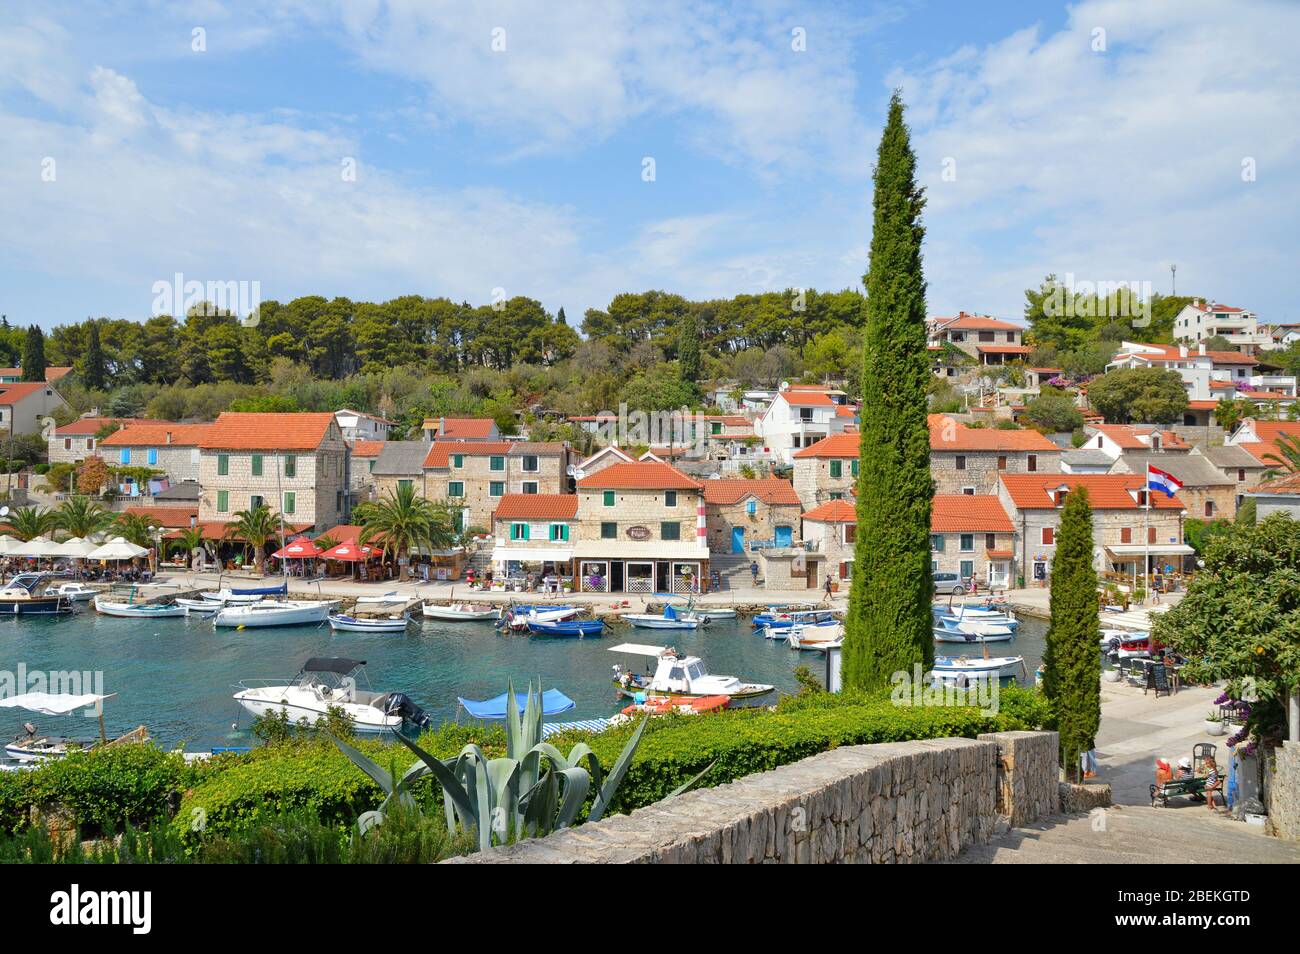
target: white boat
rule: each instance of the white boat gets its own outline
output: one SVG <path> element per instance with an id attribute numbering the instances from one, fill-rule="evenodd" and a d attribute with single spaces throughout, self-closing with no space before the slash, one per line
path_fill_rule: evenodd
<path id="1" fill-rule="evenodd" d="M 612 647 L 610 651 L 647 657 L 654 661 L 654 674 L 636 674 L 617 664 L 613 666 L 614 680 L 619 692 L 635 702 L 648 696 L 665 697 L 672 699 L 711 696 L 727 696 L 733 704 L 753 704 L 773 693 L 776 687 L 768 684 L 742 682 L 738 677 L 713 675 L 708 673 L 699 657 L 679 654 L 674 648 L 628 643 Z"/>
<path id="2" fill-rule="evenodd" d="M 80 694 L 31 692 L 0 699 L 0 708 L 19 708 L 46 715 L 69 715 L 77 709 L 94 708 L 99 716 L 99 737 L 85 737 L 77 738 L 43 735 L 32 722 L 23 723 L 23 732 L 4 746 L 4 755 L 23 765 L 62 757 L 72 752 L 84 751 L 99 746 L 123 742 L 147 742 L 150 736 L 143 726 L 111 741 L 106 736 L 103 715 L 103 703 L 116 698 L 116 694 Z"/>
<path id="3" fill-rule="evenodd" d="M 491 604 L 483 603 L 459 603 L 443 604 L 423 603 L 422 608 L 422 614 L 425 618 L 449 621 L 477 621 L 497 618 L 499 614 L 499 608 Z"/>
<path id="4" fill-rule="evenodd" d="M 517 632 L 526 632 L 530 623 L 541 623 L 566 621 L 577 616 L 579 607 L 569 605 L 514 605 L 501 614 L 501 625 Z"/>
<path id="5" fill-rule="evenodd" d="M 202 598 L 223 605 L 248 605 L 262 601 L 270 596 L 287 595 L 287 583 L 277 586 L 250 588 L 225 588 L 215 591 L 208 591 L 200 594 Z"/>
<path id="6" fill-rule="evenodd" d="M 671 596 L 662 598 L 663 605 L 672 605 L 680 614 L 683 610 L 689 615 L 694 615 L 706 621 L 735 619 L 739 616 L 736 608 L 720 607 L 703 607 L 696 605 L 694 597 Z M 658 605 L 659 600 L 654 600 L 651 605 Z"/>
<path id="7" fill-rule="evenodd" d="M 933 628 L 932 633 L 935 640 L 941 642 L 968 643 L 980 643 L 1003 642 L 1013 640 L 1015 633 L 1008 631 L 979 633 L 970 628 L 969 624 L 959 624 L 954 626 L 937 626 Z"/>
<path id="8" fill-rule="evenodd" d="M 247 680 L 241 683 L 233 698 L 254 717 L 283 712 L 294 724 L 304 719 L 311 725 L 326 716 L 330 708 L 340 708 L 351 720 L 356 731 L 377 732 L 400 729 L 406 721 L 421 728 L 429 727 L 431 719 L 402 692 L 380 692 L 359 687 L 357 677 L 365 665 L 365 661 L 331 657 L 314 657 L 307 660 L 296 676 L 288 680 Z"/>
<path id="9" fill-rule="evenodd" d="M 844 635 L 844 624 L 837 622 L 832 623 L 797 626 L 782 630 L 776 630 L 777 633 L 784 636 L 787 644 L 791 649 L 806 651 L 821 651 L 842 646 Z"/>
<path id="10" fill-rule="evenodd" d="M 360 596 L 355 599 L 356 604 L 381 604 L 405 602 L 404 598 L 400 597 L 397 591 L 390 591 L 381 595 Z"/>
<path id="11" fill-rule="evenodd" d="M 67 598 L 75 602 L 83 602 L 91 600 L 98 594 L 97 590 L 79 582 L 67 582 L 48 590 L 52 594 Z"/>
<path id="12" fill-rule="evenodd" d="M 687 613 L 679 614 L 673 605 L 668 604 L 661 614 L 620 614 L 621 618 L 635 627 L 651 629 L 680 630 L 696 630 L 707 621 L 695 613 Z"/>
<path id="13" fill-rule="evenodd" d="M 937 621 L 936 631 L 942 630 L 962 635 L 991 636 L 1005 636 L 1010 639 L 1015 633 L 1017 626 L 1008 624 L 996 622 L 964 621 L 948 617 L 940 617 Z"/>
<path id="14" fill-rule="evenodd" d="M 982 620 L 997 621 L 1014 620 L 1015 618 L 1005 604 L 995 604 L 989 603 L 973 604 L 957 603 L 950 604 L 945 608 L 939 605 L 932 607 L 937 615 L 948 615 L 967 620 Z"/>
<path id="15" fill-rule="evenodd" d="M 186 610 L 186 615 L 199 616 L 209 616 L 214 615 L 222 609 L 222 604 L 214 601 L 200 599 L 178 598 L 174 602 Z"/>
<path id="16" fill-rule="evenodd" d="M 957 656 L 935 656 L 932 675 L 936 681 L 965 685 L 971 682 L 993 678 L 1015 677 L 1024 671 L 1024 660 L 1022 656 L 1006 656 L 985 658 Z"/>
<path id="17" fill-rule="evenodd" d="M 100 593 L 94 597 L 94 606 L 97 612 L 109 616 L 129 618 L 161 618 L 186 616 L 186 608 L 175 603 L 135 603 L 128 601 L 115 600 Z"/>
<path id="18" fill-rule="evenodd" d="M 713 608 L 695 607 L 694 614 L 705 620 L 711 621 L 716 620 L 721 620 L 736 619 L 738 616 L 737 610 L 733 608 Z"/>
<path id="19" fill-rule="evenodd" d="M 319 624 L 325 622 L 333 609 L 337 608 L 337 601 L 277 601 L 270 600 L 247 605 L 224 606 L 214 617 L 214 625 L 218 627 L 265 627 Z"/>
<path id="20" fill-rule="evenodd" d="M 356 617 L 343 614 L 329 614 L 328 621 L 331 629 L 337 631 L 366 632 L 404 632 L 414 621 L 404 614 L 399 614 L 376 618 Z"/>

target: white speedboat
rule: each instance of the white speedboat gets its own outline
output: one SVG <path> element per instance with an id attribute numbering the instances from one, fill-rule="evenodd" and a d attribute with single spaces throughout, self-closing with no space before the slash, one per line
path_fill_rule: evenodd
<path id="1" fill-rule="evenodd" d="M 673 605 L 668 604 L 661 614 L 620 614 L 621 619 L 625 620 L 635 627 L 650 629 L 679 630 L 696 630 L 707 621 L 700 616 L 692 612 L 679 614 Z"/>
<path id="2" fill-rule="evenodd" d="M 246 680 L 240 684 L 233 698 L 254 717 L 283 712 L 294 723 L 304 720 L 311 724 L 326 716 L 330 708 L 339 708 L 349 717 L 357 731 L 376 732 L 399 729 L 407 722 L 425 729 L 431 724 L 430 717 L 403 692 L 381 692 L 359 687 L 357 678 L 365 664 L 363 660 L 329 657 L 314 657 L 307 660 L 296 676 L 287 680 Z"/>
<path id="3" fill-rule="evenodd" d="M 99 592 L 95 589 L 79 582 L 67 582 L 47 590 L 52 594 L 64 597 L 75 602 L 84 602 L 92 600 Z"/>
<path id="4" fill-rule="evenodd" d="M 717 608 L 696 607 L 693 613 L 706 621 L 737 619 L 738 615 L 737 610 L 733 608 Z"/>
<path id="5" fill-rule="evenodd" d="M 186 608 L 175 603 L 136 603 L 128 601 L 115 600 L 100 593 L 94 597 L 94 606 L 97 612 L 108 616 L 145 619 L 154 618 L 181 617 L 187 614 Z"/>
<path id="6" fill-rule="evenodd" d="M 844 635 L 844 625 L 838 621 L 832 623 L 798 626 L 776 631 L 784 636 L 787 644 L 792 649 L 804 651 L 821 651 L 842 646 Z"/>
<path id="7" fill-rule="evenodd" d="M 425 618 L 449 621 L 479 621 L 497 618 L 499 614 L 499 608 L 491 604 L 483 603 L 459 603 L 443 604 L 423 603 L 422 608 L 422 614 Z"/>
<path id="8" fill-rule="evenodd" d="M 116 698 L 116 694 L 85 694 L 47 693 L 38 691 L 0 698 L 0 708 L 19 708 L 46 715 L 68 716 L 77 709 L 94 709 L 99 716 L 100 737 L 73 737 L 43 735 L 32 722 L 23 723 L 23 732 L 5 745 L 4 755 L 22 764 L 29 764 L 63 757 L 72 752 L 85 751 L 98 746 L 130 742 L 147 742 L 150 736 L 143 725 L 114 740 L 109 740 L 105 732 L 103 716 L 103 703 Z"/>
<path id="9" fill-rule="evenodd" d="M 637 674 L 617 664 L 613 666 L 614 680 L 620 694 L 637 701 L 648 696 L 665 697 L 670 699 L 727 696 L 732 705 L 754 704 L 775 692 L 775 687 L 767 684 L 745 682 L 733 676 L 709 675 L 699 657 L 679 654 L 674 648 L 637 644 L 621 644 L 611 648 L 612 652 L 649 657 L 654 663 L 654 674 Z"/>
<path id="10" fill-rule="evenodd" d="M 218 627 L 266 627 L 319 624 L 325 622 L 330 614 L 338 605 L 337 601 L 296 601 L 290 600 L 278 601 L 269 600 L 246 605 L 225 606 L 214 615 L 214 625 Z"/>
<path id="11" fill-rule="evenodd" d="M 932 675 L 936 681 L 964 685 L 981 680 L 996 679 L 1019 676 L 1024 670 L 1024 657 L 1017 656 L 990 657 L 986 658 L 957 656 L 935 656 Z"/>
<path id="12" fill-rule="evenodd" d="M 328 621 L 331 629 L 337 631 L 364 632 L 405 632 L 408 626 L 412 625 L 413 620 L 404 614 L 398 614 L 381 617 L 356 617 L 344 614 L 329 614 Z"/>
<path id="13" fill-rule="evenodd" d="M 934 639 L 939 642 L 966 643 L 983 643 L 1004 642 L 1012 640 L 1015 634 L 1011 632 L 995 633 L 979 633 L 962 629 L 938 626 L 934 628 L 932 632 Z"/>
<path id="14" fill-rule="evenodd" d="M 566 621 L 577 616 L 579 607 L 569 605 L 513 605 L 502 614 L 500 625 L 517 632 L 526 632 L 530 623 L 542 623 Z"/>

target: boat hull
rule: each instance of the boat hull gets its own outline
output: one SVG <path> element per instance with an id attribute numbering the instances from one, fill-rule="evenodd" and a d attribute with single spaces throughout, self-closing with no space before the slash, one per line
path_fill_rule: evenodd
<path id="1" fill-rule="evenodd" d="M 603 636 L 604 624 L 601 620 L 587 621 L 528 622 L 528 630 L 532 636 L 538 638 L 589 638 Z"/>
<path id="2" fill-rule="evenodd" d="M 46 597 L 38 597 L 33 599 L 11 600 L 0 600 L 0 615 L 36 616 L 55 615 L 72 611 L 72 602 L 66 598 Z"/>
<path id="3" fill-rule="evenodd" d="M 659 616 L 649 616 L 637 614 L 627 614 L 620 617 L 635 627 L 646 629 L 677 630 L 694 630 L 699 628 L 701 620 L 685 618 L 671 619 Z"/>
<path id="4" fill-rule="evenodd" d="M 97 612 L 103 615 L 116 617 L 145 619 L 181 617 L 187 615 L 186 607 L 179 605 L 149 604 L 130 604 L 104 600 L 98 597 L 94 601 L 94 606 Z"/>
<path id="5" fill-rule="evenodd" d="M 383 633 L 404 632 L 412 621 L 406 618 L 397 620 L 387 619 L 380 620 L 359 618 L 337 615 L 332 615 L 327 618 L 331 629 L 338 631 L 363 632 L 379 632 Z"/>
<path id="6" fill-rule="evenodd" d="M 322 603 L 305 606 L 278 607 L 266 609 L 257 609 L 253 607 L 234 607 L 224 608 L 215 615 L 214 626 L 232 628 L 236 627 L 255 628 L 318 624 L 326 621 L 332 607 L 327 601 Z"/>
<path id="7" fill-rule="evenodd" d="M 615 681 L 619 694 L 636 702 L 637 695 L 643 695 L 647 698 L 651 697 L 685 701 L 696 699 L 715 697 L 720 694 L 711 691 L 698 693 L 627 687 Z M 775 692 L 775 686 L 752 686 L 727 695 L 730 707 L 740 707 L 757 704 Z"/>
<path id="8" fill-rule="evenodd" d="M 1014 634 L 1009 632 L 1005 633 L 965 633 L 944 629 L 935 629 L 933 633 L 935 641 L 949 643 L 983 643 L 1006 642 L 1014 639 Z"/>
<path id="9" fill-rule="evenodd" d="M 246 693 L 239 693 L 234 696 L 241 707 L 255 717 L 284 713 L 291 722 L 295 723 L 304 718 L 311 724 L 326 717 L 326 711 L 295 704 L 282 700 L 252 696 Z M 376 709 L 374 717 L 352 710 L 365 707 L 344 706 L 344 708 L 352 718 L 353 730 L 360 732 L 376 733 L 400 728 L 404 720 L 399 716 L 385 716 Z"/>
<path id="10" fill-rule="evenodd" d="M 422 608 L 422 614 L 424 618 L 446 621 L 479 621 L 495 619 L 498 615 L 498 609 L 490 607 L 482 610 L 466 611 L 453 606 L 444 606 L 424 604 Z"/>

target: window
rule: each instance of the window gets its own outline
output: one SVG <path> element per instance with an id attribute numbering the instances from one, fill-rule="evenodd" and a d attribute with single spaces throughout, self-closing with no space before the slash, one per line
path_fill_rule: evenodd
<path id="1" fill-rule="evenodd" d="M 225 490 L 220 490 L 217 492 L 216 509 L 218 513 L 224 513 L 229 512 L 229 492 Z"/>
<path id="2" fill-rule="evenodd" d="M 526 481 L 521 484 L 521 492 L 524 494 L 537 494 L 539 491 L 539 486 L 537 481 Z"/>
<path id="3" fill-rule="evenodd" d="M 854 543 L 856 539 L 856 524 L 850 523 L 843 524 L 844 530 L 843 537 L 846 544 Z"/>
<path id="4" fill-rule="evenodd" d="M 505 457 L 501 455 L 492 455 L 489 460 L 489 470 L 495 472 L 501 472 L 505 470 Z"/>
<path id="5" fill-rule="evenodd" d="M 931 551 L 942 553 L 944 550 L 944 537 L 940 534 L 931 534 Z"/>
<path id="6" fill-rule="evenodd" d="M 122 465 L 129 465 L 131 461 L 131 453 L 129 448 L 122 448 L 119 452 L 119 463 Z"/>
<path id="7" fill-rule="evenodd" d="M 287 515 L 296 513 L 296 492 L 284 492 L 284 499 L 282 512 Z"/>
<path id="8" fill-rule="evenodd" d="M 1006 334 L 1006 339 L 1008 343 L 1013 344 L 1015 343 L 1015 335 L 1016 333 L 1012 331 L 1008 331 Z"/>
<path id="9" fill-rule="evenodd" d="M 677 492 L 670 490 L 665 492 L 665 507 L 677 507 Z"/>
<path id="10" fill-rule="evenodd" d="M 1050 527 L 1043 527 L 1041 531 L 1041 541 L 1042 545 L 1054 545 L 1054 528 Z"/>
<path id="11" fill-rule="evenodd" d="M 976 488 L 972 486 L 964 486 L 961 491 L 963 495 L 974 496 L 976 492 Z"/>
<path id="12" fill-rule="evenodd" d="M 1245 481 L 1246 477 L 1246 472 L 1244 468 L 1239 468 L 1237 472 L 1237 480 L 1240 482 Z"/>
<path id="13" fill-rule="evenodd" d="M 283 462 L 283 476 L 291 478 L 296 477 L 296 455 L 284 455 Z"/>
<path id="14" fill-rule="evenodd" d="M 220 453 L 217 457 L 217 472 L 218 476 L 228 476 L 229 472 L 229 455 Z"/>
<path id="15" fill-rule="evenodd" d="M 87 450 L 93 450 L 95 446 L 95 439 L 90 437 L 87 441 Z M 0 420 L 3 420 L 3 416 L 4 415 L 0 414 Z"/>
<path id="16" fill-rule="evenodd" d="M 680 523 L 673 521 L 661 522 L 661 539 L 665 541 L 674 541 L 680 539 Z"/>
<path id="17" fill-rule="evenodd" d="M 526 523 L 512 523 L 511 528 L 511 540 L 525 541 L 529 539 L 529 525 Z"/>
<path id="18" fill-rule="evenodd" d="M 799 417 L 802 422 L 811 422 L 814 418 L 814 413 L 812 407 L 804 407 L 799 409 Z"/>
<path id="19" fill-rule="evenodd" d="M 1210 500 L 1206 500 L 1204 507 L 1204 513 L 1205 517 L 1210 518 L 1214 517 L 1215 509 L 1214 502 Z"/>
<path id="20" fill-rule="evenodd" d="M 64 443 L 64 450 L 71 450 L 72 442 L 71 438 L 65 438 Z"/>
<path id="21" fill-rule="evenodd" d="M 996 533 L 986 533 L 985 538 L 985 546 L 986 550 L 992 550 L 996 549 Z"/>
<path id="22" fill-rule="evenodd" d="M 963 472 L 966 468 L 967 460 L 965 455 L 956 455 L 955 460 L 955 469 Z"/>
<path id="23" fill-rule="evenodd" d="M 1027 457 L 1027 472 L 1033 473 L 1037 471 L 1037 454 L 1029 454 Z"/>
<path id="24" fill-rule="evenodd" d="M 614 522 L 601 522 L 601 539 L 617 539 L 617 524 Z"/>
<path id="25" fill-rule="evenodd" d="M 552 523 L 550 526 L 550 541 L 569 541 L 569 526 L 564 523 Z"/>
<path id="26" fill-rule="evenodd" d="M 974 575 L 974 565 L 973 561 L 963 559 L 960 563 L 960 575 L 963 580 L 972 579 Z"/>
<path id="27" fill-rule="evenodd" d="M 524 455 L 522 459 L 522 471 L 534 473 L 539 470 L 539 457 L 536 455 Z"/>
<path id="28" fill-rule="evenodd" d="M 603 506 L 608 507 L 615 507 L 615 492 L 606 490 L 603 494 Z"/>
<path id="29" fill-rule="evenodd" d="M 1158 542 L 1157 537 L 1157 527 L 1148 527 L 1148 543 L 1153 544 Z"/>
<path id="30" fill-rule="evenodd" d="M 1128 544 L 1132 542 L 1132 528 L 1128 527 L 1124 527 L 1120 529 L 1120 540 L 1121 544 Z"/>
<path id="31" fill-rule="evenodd" d="M 991 343 L 995 341 L 995 334 L 991 331 L 980 331 L 978 334 L 978 341 L 986 343 Z"/>
<path id="32" fill-rule="evenodd" d="M 464 465 L 464 454 L 458 454 L 452 456 L 452 466 L 456 469 L 462 469 Z"/>
<path id="33" fill-rule="evenodd" d="M 156 448 L 149 448 L 147 451 L 147 464 L 153 466 L 157 464 L 158 460 L 158 452 Z"/>
<path id="34" fill-rule="evenodd" d="M 1007 468 L 1007 457 L 1004 455 L 999 455 L 997 459 L 997 469 L 1004 472 Z"/>
<path id="35" fill-rule="evenodd" d="M 399 479 L 397 482 L 399 489 L 410 489 L 413 485 L 413 480 L 409 479 Z"/>
<path id="36" fill-rule="evenodd" d="M 459 498 L 464 497 L 464 483 L 461 481 L 451 481 L 448 485 L 448 497 Z"/>
<path id="37" fill-rule="evenodd" d="M 961 552 L 972 552 L 974 549 L 974 534 L 965 533 L 960 535 L 959 543 Z"/>
<path id="38" fill-rule="evenodd" d="M 502 481 L 492 481 L 489 485 L 489 497 L 500 497 L 504 495 L 505 489 L 505 483 Z"/>
<path id="39" fill-rule="evenodd" d="M 842 477 L 842 472 L 843 468 L 842 461 L 838 460 L 831 460 L 829 466 L 829 474 L 831 478 L 838 479 Z"/>
<path id="40" fill-rule="evenodd" d="M 249 510 L 255 510 L 261 508 L 264 502 L 264 498 L 260 495 L 250 495 Z"/>
<path id="41" fill-rule="evenodd" d="M 746 511 L 749 516 L 755 516 L 757 512 L 757 500 L 751 497 L 746 504 Z"/>
<path id="42" fill-rule="evenodd" d="M 859 460 L 854 458 L 851 462 L 851 474 L 855 479 L 859 473 Z"/>
<path id="43" fill-rule="evenodd" d="M 257 477 L 263 475 L 263 455 L 254 453 L 251 457 L 251 475 Z"/>
<path id="44" fill-rule="evenodd" d="M 722 432 L 722 423 L 715 421 L 710 423 L 710 429 L 711 435 L 716 436 L 720 435 Z"/>

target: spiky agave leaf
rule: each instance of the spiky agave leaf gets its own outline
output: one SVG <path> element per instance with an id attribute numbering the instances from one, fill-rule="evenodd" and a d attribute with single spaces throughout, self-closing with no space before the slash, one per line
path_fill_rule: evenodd
<path id="1" fill-rule="evenodd" d="M 671 798 L 682 794 L 692 789 L 716 764 L 716 760 L 712 762 L 696 775 L 669 793 L 665 798 Z"/>
<path id="2" fill-rule="evenodd" d="M 607 776 L 596 797 L 589 815 L 589 821 L 599 821 L 608 809 L 630 765 L 651 716 L 646 715 L 633 733 Z"/>
<path id="3" fill-rule="evenodd" d="M 416 743 L 398 732 L 394 732 L 397 738 L 419 758 L 438 782 L 443 791 L 449 830 L 453 832 L 456 828 L 455 820 L 458 816 L 462 827 L 478 826 L 478 818 L 476 814 L 476 802 L 465 787 L 457 771 L 424 750 Z M 466 746 L 455 761 L 457 766 L 475 755 L 476 746 Z"/>

